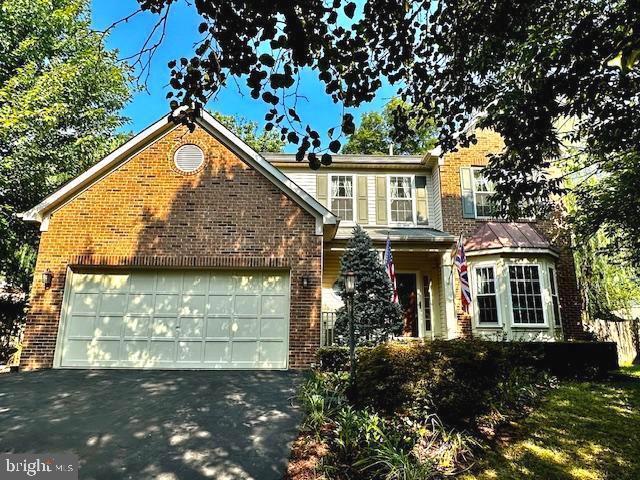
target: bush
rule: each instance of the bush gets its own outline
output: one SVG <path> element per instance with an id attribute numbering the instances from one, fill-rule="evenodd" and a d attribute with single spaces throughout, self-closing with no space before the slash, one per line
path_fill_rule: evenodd
<path id="1" fill-rule="evenodd" d="M 337 373 L 338 372 L 347 372 L 350 368 L 350 352 L 348 347 L 338 346 L 330 346 L 326 347 L 321 347 L 317 353 L 318 364 L 321 371 Z M 356 360 L 364 352 L 370 350 L 370 347 L 356 347 Z"/>
<path id="2" fill-rule="evenodd" d="M 435 413 L 448 425 L 470 425 L 480 415 L 487 413 L 496 402 L 497 388 L 505 389 L 505 393 L 514 396 L 533 395 L 525 390 L 537 381 L 534 377 L 545 372 L 563 378 L 592 378 L 606 374 L 617 362 L 615 344 L 564 342 L 494 342 L 462 340 L 419 342 L 391 342 L 372 348 L 357 349 L 358 360 L 357 403 L 374 407 L 388 413 L 398 411 L 419 416 Z M 319 354 L 320 366 L 330 371 L 338 371 L 348 368 L 348 350 L 340 347 L 322 348 Z M 520 369 L 521 378 L 510 378 L 511 372 Z M 524 371 L 529 372 L 526 378 L 521 376 Z M 516 400 L 504 400 L 510 403 Z"/>

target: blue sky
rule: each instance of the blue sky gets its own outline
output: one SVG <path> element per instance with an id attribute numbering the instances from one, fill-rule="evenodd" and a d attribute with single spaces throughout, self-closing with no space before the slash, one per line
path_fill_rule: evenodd
<path id="1" fill-rule="evenodd" d="M 125 109 L 124 113 L 132 121 L 124 130 L 138 132 L 168 112 L 168 103 L 165 97 L 168 90 L 169 72 L 166 62 L 183 56 L 190 58 L 193 53 L 193 45 L 199 38 L 197 27 L 200 21 L 194 7 L 190 7 L 183 1 L 179 1 L 173 6 L 165 40 L 153 60 L 150 75 L 146 84 L 146 90 L 135 93 L 131 102 Z M 309 101 L 300 101 L 298 111 L 304 122 L 310 122 L 321 134 L 339 121 L 340 107 L 333 104 L 313 72 L 304 72 L 300 91 Z M 206 108 L 228 114 L 238 114 L 262 124 L 268 106 L 261 101 L 255 101 L 249 95 L 249 91 L 240 80 L 240 91 L 232 81 L 218 96 L 216 100 L 209 103 Z M 107 46 L 111 49 L 118 49 L 121 59 L 138 52 L 157 19 L 155 15 L 145 12 L 139 14 L 127 23 L 118 24 L 107 39 Z M 103 30 L 117 20 L 123 18 L 137 10 L 138 4 L 136 0 L 92 0 L 92 21 L 94 29 Z M 393 94 L 393 89 L 388 87 L 381 90 L 374 101 L 352 112 L 357 120 L 360 112 L 380 109 Z M 287 146 L 286 151 L 294 151 L 295 147 Z"/>

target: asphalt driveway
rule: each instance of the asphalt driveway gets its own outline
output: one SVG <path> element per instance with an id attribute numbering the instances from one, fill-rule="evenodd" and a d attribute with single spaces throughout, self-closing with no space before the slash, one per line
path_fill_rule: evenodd
<path id="1" fill-rule="evenodd" d="M 187 479 L 281 479 L 285 468 L 290 444 L 296 435 L 301 412 L 290 404 L 301 375 L 290 372 L 151 371 L 102 370 L 98 371 L 66 370 L 50 370 L 38 372 L 0 375 L 0 452 L 21 453 L 74 452 L 80 457 L 80 479 L 159 479 L 164 480 Z"/>

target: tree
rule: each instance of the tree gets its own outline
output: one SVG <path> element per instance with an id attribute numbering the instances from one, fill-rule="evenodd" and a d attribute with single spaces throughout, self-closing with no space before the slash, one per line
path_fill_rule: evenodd
<path id="1" fill-rule="evenodd" d="M 399 135 L 394 125 L 395 115 L 398 110 L 407 115 L 411 115 L 411 106 L 398 98 L 394 98 L 386 104 L 382 112 L 369 112 L 362 115 L 359 125 L 353 134 L 349 136 L 347 142 L 343 148 L 342 153 L 350 154 L 387 154 L 391 145 L 393 146 L 393 153 L 398 155 L 423 154 L 433 149 L 436 144 L 435 122 L 432 122 L 423 127 L 412 125 L 411 133 L 406 136 Z"/>
<path id="2" fill-rule="evenodd" d="M 348 313 L 346 307 L 347 296 L 342 278 L 345 273 L 350 271 L 356 274 L 355 292 L 353 298 L 353 309 L 355 329 L 355 337 L 359 343 L 375 343 L 386 340 L 391 334 L 398 334 L 402 331 L 401 312 L 400 306 L 392 301 L 393 293 L 392 285 L 369 236 L 360 226 L 356 226 L 353 231 L 353 235 L 348 242 L 346 251 L 341 259 L 341 275 L 338 283 L 339 293 L 346 305 L 337 311 L 336 326 L 338 336 L 346 341 L 348 334 Z"/>
<path id="3" fill-rule="evenodd" d="M 475 141 L 470 124 L 495 130 L 505 139 L 505 151 L 492 156 L 486 173 L 495 184 L 497 213 L 508 217 L 542 215 L 553 206 L 547 199 L 564 190 L 562 180 L 548 174 L 550 164 L 561 160 L 563 138 L 555 127 L 558 119 L 576 119 L 568 138 L 584 146 L 583 154 L 597 170 L 613 171 L 606 166 L 632 154 L 640 143 L 640 4 L 635 0 L 496 0 L 406 1 L 364 0 L 358 4 L 350 0 L 294 0 L 265 2 L 257 0 L 203 0 L 192 3 L 203 20 L 198 28 L 203 37 L 191 59 L 185 57 L 170 63 L 171 108 L 204 104 L 231 79 L 245 82 L 253 97 L 267 104 L 266 129 L 275 129 L 283 139 L 298 146 L 298 160 L 306 159 L 313 169 L 331 163 L 331 154 L 340 150 L 342 138 L 356 131 L 350 109 L 371 101 L 385 82 L 397 87 L 398 97 L 412 105 L 411 115 L 397 115 L 397 132 L 408 137 L 412 126 L 425 127 L 435 117 L 440 148 L 446 152 Z M 345 107 L 342 117 L 327 132 L 328 141 L 323 142 L 318 131 L 296 111 L 301 72 L 313 70 L 331 100 Z M 621 232 L 640 252 L 640 237 L 626 230 L 633 227 L 620 201 L 607 215 L 620 220 Z M 165 27 L 172 0 L 138 0 L 142 9 L 156 13 Z M 176 120 L 189 123 L 190 111 L 178 115 Z M 633 171 L 639 171 L 638 158 L 633 156 Z M 153 49 L 140 53 L 152 55 Z"/>
<path id="4" fill-rule="evenodd" d="M 129 72 L 126 66 L 117 61 L 116 54 L 105 50 L 103 35 L 90 31 L 89 0 L 4 0 L 0 5 L 0 275 L 15 286 L 27 290 L 30 282 L 38 231 L 16 218 L 16 214 L 35 205 L 63 183 L 81 172 L 105 155 L 122 141 L 116 131 L 127 121 L 119 112 L 129 99 Z"/>
<path id="5" fill-rule="evenodd" d="M 218 112 L 214 112 L 213 115 L 216 119 L 228 128 L 252 148 L 258 152 L 282 152 L 285 144 L 274 131 L 264 131 L 259 129 L 257 122 L 249 121 L 243 117 L 236 115 L 224 115 Z"/>

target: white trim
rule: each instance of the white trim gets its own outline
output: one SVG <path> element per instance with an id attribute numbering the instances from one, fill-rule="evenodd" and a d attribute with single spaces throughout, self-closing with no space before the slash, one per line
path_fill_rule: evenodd
<path id="1" fill-rule="evenodd" d="M 327 175 L 328 179 L 327 192 L 327 201 L 329 208 L 332 212 L 332 179 L 335 177 L 351 177 L 352 187 L 352 220 L 340 219 L 341 226 L 355 226 L 357 222 L 357 190 L 356 192 L 357 175 L 353 173 L 331 173 Z M 337 197 L 340 198 L 348 198 L 346 197 Z"/>
<path id="2" fill-rule="evenodd" d="M 316 235 L 323 235 L 323 224 L 336 225 L 340 222 L 332 213 L 290 179 L 277 168 L 272 165 L 207 112 L 201 109 L 200 117 L 195 120 L 219 141 L 270 180 L 297 203 L 316 218 Z M 178 126 L 171 121 L 172 113 L 163 117 L 108 155 L 75 179 L 65 185 L 31 209 L 18 215 L 22 220 L 30 222 L 43 222 L 47 212 L 81 189 L 86 188 L 102 178 L 114 166 L 131 158 L 131 152 L 145 142 L 150 142 L 165 131 L 171 131 Z"/>
<path id="3" fill-rule="evenodd" d="M 560 255 L 555 251 L 548 248 L 517 247 L 503 247 L 501 248 L 489 248 L 481 250 L 476 250 L 465 252 L 467 257 L 476 257 L 489 255 L 510 254 L 530 254 L 539 255 L 546 254 L 557 258 Z"/>
<path id="4" fill-rule="evenodd" d="M 553 314 L 554 320 L 553 324 L 553 328 L 562 330 L 562 316 L 561 307 L 557 277 L 557 270 L 555 265 L 551 264 L 547 266 L 547 275 L 551 274 L 548 279 L 549 295 L 551 302 L 551 310 Z M 555 312 L 553 308 L 553 299 L 554 295 L 556 298 L 558 303 L 558 318 L 556 318 Z M 555 296 L 551 285 L 552 279 L 555 289 Z"/>
<path id="5" fill-rule="evenodd" d="M 502 328 L 504 324 L 502 317 L 500 292 L 499 283 L 499 270 L 496 262 L 490 262 L 473 263 L 471 268 L 472 278 L 470 279 L 472 292 L 472 300 L 471 304 L 472 316 L 475 328 L 482 329 L 491 329 Z M 480 323 L 479 318 L 479 310 L 477 307 L 477 280 L 476 270 L 479 268 L 492 268 L 493 270 L 494 296 L 496 300 L 497 323 Z"/>
<path id="6" fill-rule="evenodd" d="M 389 226 L 410 226 L 412 227 L 417 225 L 416 193 L 415 180 L 415 174 L 386 174 L 387 192 L 387 211 L 388 219 L 387 221 Z M 412 210 L 412 222 L 398 222 L 392 220 L 391 209 L 391 203 L 392 201 L 390 179 L 393 177 L 400 178 L 404 177 L 410 179 Z M 404 199 L 395 199 L 399 201 Z M 428 228 L 428 225 L 422 225 L 424 226 Z"/>

